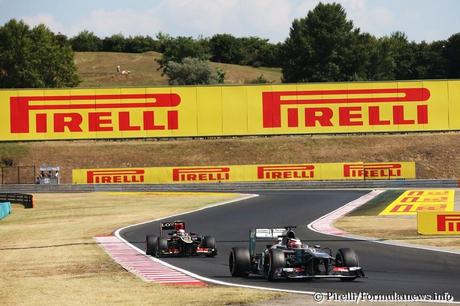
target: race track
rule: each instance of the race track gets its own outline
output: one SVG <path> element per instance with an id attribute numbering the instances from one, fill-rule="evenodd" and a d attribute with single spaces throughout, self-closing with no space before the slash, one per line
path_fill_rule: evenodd
<path id="1" fill-rule="evenodd" d="M 449 292 L 458 302 L 460 298 L 460 255 L 393 246 L 329 236 L 310 231 L 306 226 L 312 221 L 365 194 L 369 191 L 290 190 L 288 191 L 266 191 L 256 192 L 261 196 L 242 201 L 199 211 L 174 218 L 184 220 L 187 225 L 187 231 L 216 236 L 219 253 L 215 258 L 170 258 L 162 259 L 171 264 L 202 276 L 221 281 L 248 285 L 301 291 L 340 292 L 398 293 L 403 294 L 425 294 Z M 330 247 L 334 250 L 343 247 L 351 247 L 357 252 L 367 277 L 353 282 L 341 282 L 337 280 L 289 281 L 270 282 L 259 278 L 231 278 L 228 267 L 228 255 L 231 248 L 235 246 L 247 247 L 248 233 L 250 228 L 259 227 L 263 228 L 280 227 L 286 225 L 297 225 L 296 233 L 304 242 Z M 124 229 L 120 234 L 126 240 L 144 250 L 144 242 L 146 234 L 159 233 L 159 221 Z"/>

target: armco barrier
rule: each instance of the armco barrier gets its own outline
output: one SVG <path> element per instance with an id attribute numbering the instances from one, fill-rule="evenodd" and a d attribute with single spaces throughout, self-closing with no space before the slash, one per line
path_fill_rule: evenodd
<path id="1" fill-rule="evenodd" d="M 54 193 L 77 192 L 114 191 L 175 191 L 179 192 L 184 191 L 243 191 L 247 192 L 268 189 L 331 189 L 354 188 L 358 189 L 393 188 L 458 188 L 458 180 L 423 180 L 394 180 L 360 181 L 306 181 L 267 182 L 255 183 L 217 183 L 195 184 L 95 184 L 91 185 L 87 184 L 71 185 L 72 184 L 50 185 L 0 185 L 0 192 L 3 191 L 31 193 Z"/>
<path id="2" fill-rule="evenodd" d="M 457 115 L 460 110 L 460 80 L 419 80 L 411 81 L 328 83 L 249 85 L 154 87 L 150 88 L 72 89 L 38 89 L 0 90 L 0 141 L 17 141 L 63 139 L 165 138 L 178 137 L 200 137 L 256 135 L 322 134 L 396 132 L 414 132 L 460 130 L 460 121 Z"/>
<path id="3" fill-rule="evenodd" d="M 0 203 L 0 219 L 2 219 L 9 215 L 11 212 L 11 203 L 9 202 L 2 202 L 4 203 Z"/>
<path id="4" fill-rule="evenodd" d="M 33 196 L 29 194 L 16 193 L 12 193 L 14 188 L 10 188 L 9 186 L 35 186 L 33 185 L 0 185 L 3 188 L 0 188 L 0 197 L 0 201 L 2 201 L 20 204 L 24 205 L 25 208 L 33 208 L 34 205 L 33 200 Z M 8 192 L 9 193 L 1 193 L 4 190 Z"/>

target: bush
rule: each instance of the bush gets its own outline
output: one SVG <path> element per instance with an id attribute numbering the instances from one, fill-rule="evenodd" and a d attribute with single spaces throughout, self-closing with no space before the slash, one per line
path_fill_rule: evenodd
<path id="1" fill-rule="evenodd" d="M 225 78 L 225 73 L 219 69 L 213 70 L 210 66 L 208 61 L 187 57 L 181 62 L 168 61 L 165 66 L 164 72 L 167 76 L 171 85 L 197 85 L 216 84 L 223 83 Z"/>

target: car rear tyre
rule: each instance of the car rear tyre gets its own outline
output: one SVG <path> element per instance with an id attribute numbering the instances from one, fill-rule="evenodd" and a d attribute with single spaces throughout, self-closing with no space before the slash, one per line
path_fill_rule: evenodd
<path id="1" fill-rule="evenodd" d="M 359 267 L 359 259 L 357 255 L 353 249 L 347 248 L 341 248 L 343 249 L 339 249 L 337 253 L 335 262 L 337 267 Z M 357 278 L 356 277 L 353 277 L 349 278 L 341 278 L 341 281 L 352 281 Z"/>
<path id="2" fill-rule="evenodd" d="M 232 277 L 247 277 L 249 274 L 251 269 L 250 264 L 250 254 L 248 248 L 232 248 L 231 252 L 229 256 L 229 267 Z"/>
<path id="3" fill-rule="evenodd" d="M 157 252 L 157 236 L 153 235 L 147 235 L 146 238 L 146 255 L 148 255 L 155 256 Z"/>
<path id="4" fill-rule="evenodd" d="M 280 250 L 273 249 L 269 251 L 268 262 L 268 267 L 267 278 L 270 282 L 276 280 L 277 274 L 279 270 L 284 268 L 285 266 L 285 257 L 284 252 Z"/>

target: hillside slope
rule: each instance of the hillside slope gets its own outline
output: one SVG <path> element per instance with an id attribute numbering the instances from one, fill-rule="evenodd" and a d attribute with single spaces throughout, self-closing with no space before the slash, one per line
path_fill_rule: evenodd
<path id="1" fill-rule="evenodd" d="M 460 177 L 460 133 L 428 133 L 423 134 L 376 135 L 306 136 L 253 137 L 210 139 L 180 139 L 171 141 L 139 140 L 111 141 L 67 141 L 16 143 L 0 143 L 0 164 L 12 162 L 16 165 L 53 165 L 61 167 L 62 182 L 71 183 L 71 170 L 75 168 L 132 167 L 178 166 L 273 163 L 355 162 L 415 161 L 418 178 L 439 178 L 454 179 Z M 167 81 L 158 70 L 158 64 L 153 60 L 161 55 L 154 52 L 139 54 L 93 52 L 81 52 L 76 54 L 75 60 L 80 74 L 83 80 L 82 87 L 149 86 L 167 85 Z M 241 83 L 256 78 L 261 74 L 270 81 L 279 82 L 282 73 L 277 69 L 265 69 L 212 63 L 226 70 L 228 83 Z M 122 70 L 131 70 L 130 76 L 122 76 L 115 71 L 118 64 Z"/>
<path id="2" fill-rule="evenodd" d="M 102 52 L 75 52 L 75 62 L 82 82 L 78 87 L 111 87 L 134 86 L 156 86 L 168 84 L 167 78 L 161 75 L 158 62 L 154 61 L 162 55 L 156 52 L 148 52 L 140 54 L 130 53 Z M 226 74 L 226 78 L 225 83 L 232 84 L 243 84 L 248 81 L 253 80 L 262 75 L 270 82 L 280 82 L 281 77 L 281 73 L 280 69 L 272 68 L 255 68 L 246 66 L 212 63 L 211 66 L 221 68 Z M 117 64 L 123 70 L 130 71 L 130 75 L 123 75 L 117 72 Z"/>
<path id="3" fill-rule="evenodd" d="M 257 137 L 187 140 L 183 139 L 171 141 L 132 140 L 120 141 L 65 141 L 22 143 L 9 143 L 0 145 L 0 158 L 12 159 L 17 165 L 39 165 L 43 164 L 61 166 L 63 182 L 71 183 L 71 170 L 75 168 L 132 167 L 208 165 L 250 164 L 265 163 L 352 162 L 356 161 L 373 162 L 396 161 L 416 161 L 417 178 L 460 178 L 460 134 L 413 134 L 408 135 L 331 136 L 299 136 Z"/>

